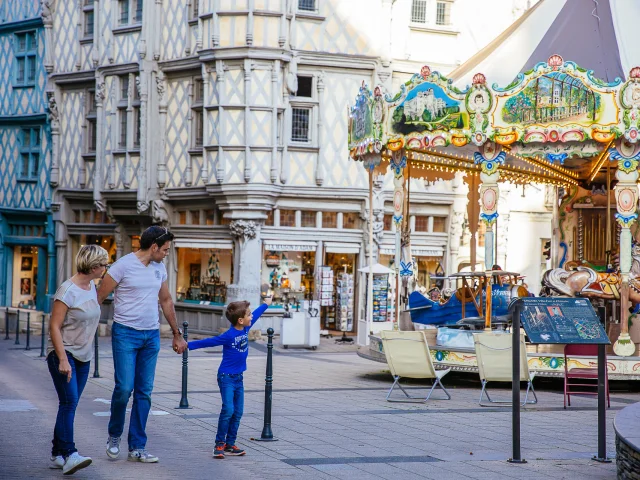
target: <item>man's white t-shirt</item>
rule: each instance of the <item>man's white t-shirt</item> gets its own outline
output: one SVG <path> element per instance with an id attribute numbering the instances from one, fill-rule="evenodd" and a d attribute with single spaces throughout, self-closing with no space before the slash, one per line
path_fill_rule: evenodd
<path id="1" fill-rule="evenodd" d="M 167 272 L 164 264 L 152 261 L 146 267 L 133 252 L 122 257 L 114 263 L 108 271 L 108 275 L 112 277 L 117 284 L 114 295 L 114 321 L 126 326 L 139 330 L 150 330 L 159 328 L 159 314 L 158 310 L 159 296 L 159 291 L 163 282 L 167 279 Z"/>

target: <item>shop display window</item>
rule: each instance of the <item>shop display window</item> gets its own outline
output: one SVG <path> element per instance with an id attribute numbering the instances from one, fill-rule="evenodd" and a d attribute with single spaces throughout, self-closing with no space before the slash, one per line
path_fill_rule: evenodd
<path id="1" fill-rule="evenodd" d="M 12 300 L 12 306 L 22 308 L 36 308 L 36 304 L 38 287 L 38 248 L 30 246 L 16 246 L 14 250 L 13 285 Z"/>
<path id="2" fill-rule="evenodd" d="M 215 210 L 205 210 L 205 224 L 208 225 L 214 225 L 215 223 Z"/>
<path id="3" fill-rule="evenodd" d="M 433 217 L 433 232 L 436 233 L 445 233 L 446 231 L 446 222 L 447 218 L 445 217 Z"/>
<path id="4" fill-rule="evenodd" d="M 323 212 L 322 217 L 322 227 L 325 228 L 337 228 L 337 213 L 335 212 Z"/>
<path id="5" fill-rule="evenodd" d="M 316 218 L 317 216 L 315 211 L 302 211 L 301 214 L 301 226 L 305 228 L 315 228 L 316 226 Z"/>
<path id="6" fill-rule="evenodd" d="M 353 212 L 343 213 L 343 228 L 348 229 L 356 229 L 360 228 L 360 222 L 357 213 Z"/>
<path id="7" fill-rule="evenodd" d="M 233 282 L 233 249 L 211 249 L 177 248 L 178 268 L 176 299 L 180 302 L 223 306 L 226 302 L 227 286 Z"/>
<path id="8" fill-rule="evenodd" d="M 280 209 L 280 227 L 295 227 L 295 210 L 288 210 Z"/>
<path id="9" fill-rule="evenodd" d="M 315 251 L 300 252 L 296 251 L 265 251 L 263 257 L 261 279 L 261 296 L 272 295 L 273 299 L 272 305 L 281 307 L 287 304 L 294 306 L 301 304 L 303 300 L 313 300 L 315 281 L 314 275 L 315 263 Z"/>
<path id="10" fill-rule="evenodd" d="M 429 217 L 425 216 L 416 216 L 415 219 L 415 232 L 428 232 Z"/>
<path id="11" fill-rule="evenodd" d="M 355 293 L 356 289 L 354 272 L 357 264 L 357 254 L 333 253 L 326 253 L 324 265 L 321 269 L 323 286 L 320 300 L 322 309 L 321 317 L 325 328 L 349 332 L 353 332 L 355 328 L 355 323 L 353 319 Z M 326 274 L 328 269 L 332 275 Z"/>

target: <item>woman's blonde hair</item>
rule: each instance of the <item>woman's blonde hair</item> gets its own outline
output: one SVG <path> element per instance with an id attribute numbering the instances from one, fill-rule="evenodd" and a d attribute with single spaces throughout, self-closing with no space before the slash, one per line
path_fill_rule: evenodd
<path id="1" fill-rule="evenodd" d="M 91 273 L 92 269 L 101 265 L 107 264 L 109 260 L 108 252 L 100 246 L 96 245 L 84 245 L 79 251 L 76 257 L 77 273 L 87 274 Z"/>

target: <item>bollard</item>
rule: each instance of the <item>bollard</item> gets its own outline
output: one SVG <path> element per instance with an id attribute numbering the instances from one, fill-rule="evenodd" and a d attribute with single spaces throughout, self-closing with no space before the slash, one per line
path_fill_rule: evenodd
<path id="1" fill-rule="evenodd" d="M 41 322 L 42 320 L 41 333 L 41 344 L 40 357 L 45 357 L 45 315 L 43 312 Z"/>
<path id="2" fill-rule="evenodd" d="M 7 307 L 5 310 L 5 336 L 4 340 L 8 340 L 10 339 L 9 334 L 9 311 Z"/>
<path id="3" fill-rule="evenodd" d="M 17 310 L 16 317 L 16 333 L 15 344 L 18 345 L 20 344 L 19 339 L 19 330 L 20 314 L 20 310 Z"/>
<path id="4" fill-rule="evenodd" d="M 27 312 L 27 322 L 26 341 L 26 345 L 25 350 L 30 350 L 30 312 Z"/>
<path id="5" fill-rule="evenodd" d="M 268 327 L 267 332 L 268 339 L 267 344 L 267 358 L 265 386 L 264 424 L 262 433 L 260 438 L 252 438 L 252 440 L 259 441 L 278 441 L 273 436 L 271 425 L 272 395 L 273 370 L 272 367 L 273 343 L 274 330 Z"/>
<path id="6" fill-rule="evenodd" d="M 99 324 L 96 330 L 94 340 L 94 369 L 93 378 L 100 378 L 99 369 L 99 349 L 98 351 L 99 345 Z"/>
<path id="7" fill-rule="evenodd" d="M 188 348 L 183 351 L 182 357 L 182 387 L 181 398 L 180 403 L 178 409 L 186 409 L 190 408 L 187 397 L 188 375 Z M 184 321 L 183 324 L 183 337 L 185 341 L 188 341 L 188 322 Z"/>

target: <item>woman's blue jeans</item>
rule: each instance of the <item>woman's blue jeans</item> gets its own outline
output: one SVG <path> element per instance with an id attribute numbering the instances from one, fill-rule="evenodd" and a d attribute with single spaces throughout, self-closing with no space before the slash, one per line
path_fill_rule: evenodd
<path id="1" fill-rule="evenodd" d="M 151 395 L 153 388 L 157 358 L 160 348 L 160 334 L 158 329 L 152 330 L 137 330 L 115 322 L 112 326 L 112 349 L 113 353 L 115 386 L 111 403 L 111 415 L 108 428 L 109 436 L 119 437 L 123 434 L 127 404 L 133 391 L 133 400 L 129 427 L 128 440 L 129 450 L 145 449 L 147 440 L 146 425 L 151 406 Z"/>
<path id="2" fill-rule="evenodd" d="M 55 352 L 51 352 L 47 358 L 47 363 L 59 400 L 59 405 L 52 443 L 52 457 L 61 455 L 65 458 L 77 451 L 75 447 L 73 429 L 76 408 L 87 381 L 90 369 L 90 362 L 82 362 L 76 359 L 67 351 L 67 357 L 72 370 L 72 377 L 69 383 L 67 375 L 59 373 L 59 366 L 60 362 Z"/>
<path id="3" fill-rule="evenodd" d="M 217 380 L 222 398 L 222 408 L 220 413 L 216 438 L 216 445 L 226 444 L 230 446 L 235 445 L 238 430 L 243 413 L 244 399 L 243 374 L 230 374 L 218 373 Z"/>

